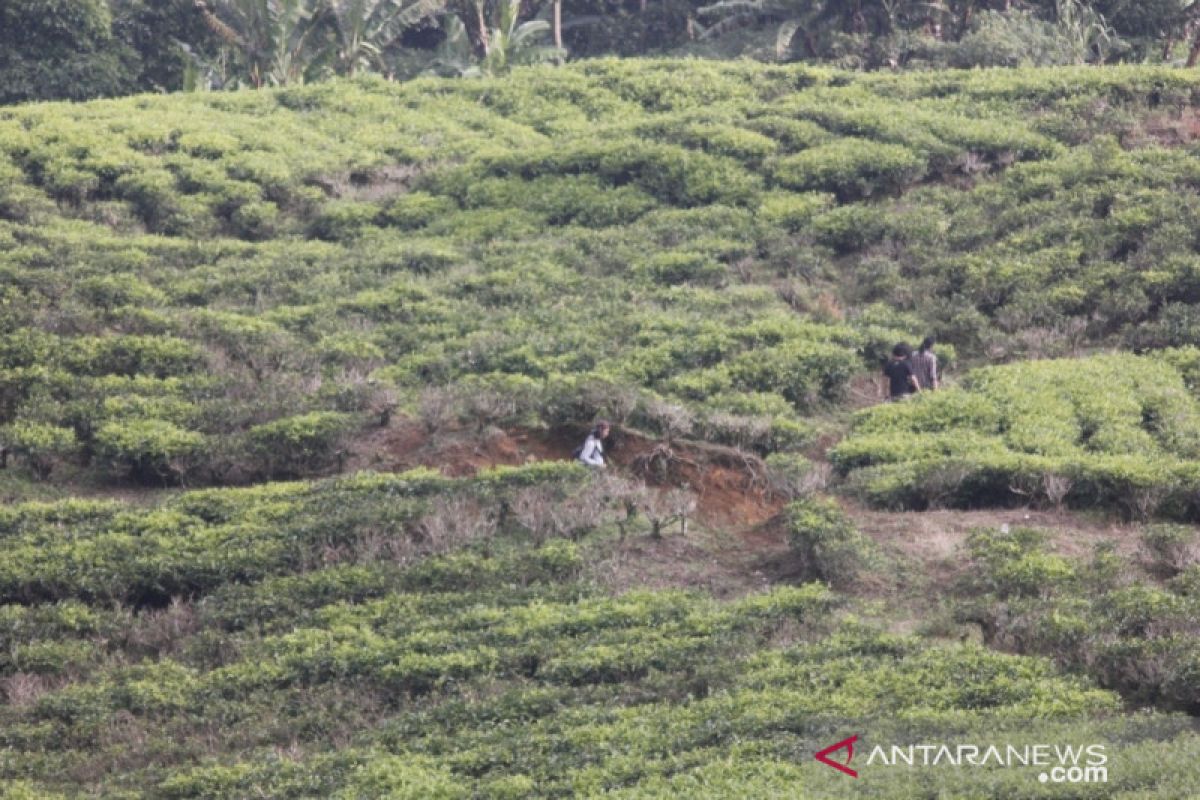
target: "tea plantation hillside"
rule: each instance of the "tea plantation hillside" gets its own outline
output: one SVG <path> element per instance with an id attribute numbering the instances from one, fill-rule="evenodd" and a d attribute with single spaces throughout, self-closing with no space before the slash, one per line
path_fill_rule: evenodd
<path id="1" fill-rule="evenodd" d="M 870 501 L 884 506 L 926 507 L 932 504 L 971 506 L 1037 501 L 1095 509 L 1108 507 L 1143 519 L 1158 513 L 1183 519 L 1196 518 L 1200 485 L 1200 409 L 1192 389 L 1197 352 L 1166 349 L 1153 356 L 1114 355 L 1042 361 L 976 369 L 964 378 L 961 387 L 919 397 L 911 403 L 884 405 L 859 413 L 851 435 L 830 453 L 834 464 L 853 475 L 853 483 Z"/>
<path id="2" fill-rule="evenodd" d="M 273 92 L 187 95 L 9 108 L 0 113 L 0 270 L 0 422 L 5 450 L 39 478 L 86 465 L 93 475 L 131 478 L 146 485 L 220 483 L 309 474 L 334 465 L 341 438 L 398 407 L 481 424 L 578 422 L 599 411 L 650 430 L 691 433 L 763 454 L 805 446 L 815 433 L 806 416 L 844 398 L 851 378 L 899 337 L 933 331 L 948 343 L 942 358 L 1056 354 L 1091 344 L 1179 345 L 1195 339 L 1197 163 L 1190 153 L 1191 108 L 1200 84 L 1187 72 L 1137 69 L 865 75 L 740 64 L 598 61 L 559 70 L 526 70 L 504 80 L 335 83 Z"/>
<path id="3" fill-rule="evenodd" d="M 854 782 L 813 761 L 812 752 L 859 730 L 867 743 L 939 741 L 1021 747 L 1049 741 L 1109 748 L 1107 797 L 1188 797 L 1197 783 L 1200 742 L 1185 718 L 1162 714 L 1120 715 L 1120 698 L 1039 658 L 994 653 L 976 644 L 940 644 L 887 634 L 842 615 L 847 600 L 818 583 L 780 587 L 723 604 L 694 591 L 634 591 L 614 598 L 589 579 L 589 546 L 557 535 L 547 540 L 516 519 L 495 523 L 500 507 L 520 508 L 523 493 L 588 491 L 582 468 L 552 463 L 452 479 L 426 472 L 187 492 L 149 509 L 106 500 L 16 504 L 0 518 L 6 549 L 0 586 L 5 704 L 0 710 L 0 768 L 9 797 L 228 797 L 592 797 L 907 797 L 932 792 L 958 797 L 1094 797 L 1095 788 L 1039 783 L 1029 767 L 893 769 L 866 766 Z"/>
<path id="4" fill-rule="evenodd" d="M 0 797 L 325 798 L 1194 798 L 1200 786 L 1200 536 L 1200 383 L 1200 76 L 1184 70 L 1137 68 L 854 74 L 812 68 L 667 60 L 598 60 L 480 80 L 340 81 L 271 91 L 186 94 L 0 108 Z M 925 745 L 1105 747 L 1106 780 L 1040 780 L 1037 764 L 867 764 L 871 747 Z M 906 533 L 889 539 L 864 524 L 875 514 L 1019 506 L 1056 516 L 1062 531 L 987 521 L 934 560 Z M 909 402 L 875 406 L 874 372 L 893 343 L 936 334 L 948 388 Z M 564 458 L 598 416 L 617 425 L 613 469 L 594 474 Z M 856 733 L 855 779 L 815 760 L 813 754 Z M 492 447 L 524 435 L 546 445 L 490 469 Z M 1115 541 L 1070 541 L 1071 525 L 1111 520 Z M 687 571 L 718 566 L 740 576 L 737 586 L 700 585 Z M 359 471 L 383 447 L 396 472 Z M 769 555 L 733 564 L 730 544 Z"/>

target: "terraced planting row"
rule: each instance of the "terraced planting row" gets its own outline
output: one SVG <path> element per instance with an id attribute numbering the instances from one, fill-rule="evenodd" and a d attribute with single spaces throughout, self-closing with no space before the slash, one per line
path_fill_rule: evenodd
<path id="1" fill-rule="evenodd" d="M 694 789 L 725 797 L 811 788 L 813 796 L 840 796 L 839 776 L 811 759 L 818 744 L 852 727 L 872 742 L 915 741 L 931 732 L 1023 742 L 1041 735 L 1121 741 L 1112 769 L 1131 796 L 1158 787 L 1168 794 L 1188 779 L 1184 757 L 1155 777 L 1135 765 L 1145 749 L 1167 740 L 1185 754 L 1197 747 L 1184 719 L 1160 713 L 1139 721 L 1122 719 L 1118 697 L 1039 659 L 888 635 L 844 616 L 845 599 L 818 583 L 779 588 L 723 604 L 695 591 L 635 591 L 614 598 L 588 577 L 594 538 L 537 543 L 514 521 L 489 538 L 439 550 L 416 523 L 449 494 L 502 505 L 527 488 L 566 484 L 569 494 L 586 489 L 573 467 L 554 471 L 538 466 L 455 480 L 424 473 L 184 493 L 154 508 L 75 500 L 12 506 L 3 512 L 5 605 L 0 608 L 1 672 L 8 700 L 2 711 L 0 772 L 9 792 L 181 797 L 469 797 L 588 796 L 613 791 L 639 797 L 671 796 Z M 897 785 L 1054 797 L 1028 770 L 994 769 L 970 779 L 955 768 L 917 774 L 865 768 L 859 786 L 871 796 L 893 796 Z M 22 548 L 59 539 L 34 565 Z M 230 530 L 255 533 L 253 548 L 223 539 Z M 381 539 L 409 542 L 383 559 Z"/>

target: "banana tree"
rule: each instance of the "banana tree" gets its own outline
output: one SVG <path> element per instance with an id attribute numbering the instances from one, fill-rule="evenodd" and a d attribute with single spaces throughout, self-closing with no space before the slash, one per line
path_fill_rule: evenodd
<path id="1" fill-rule="evenodd" d="M 320 9 L 303 0 L 196 0 L 196 6 L 218 38 L 232 52 L 236 71 L 234 82 L 244 82 L 257 88 L 266 85 L 285 85 L 301 82 L 314 76 L 323 64 L 327 49 L 321 41 Z"/>
<path id="2" fill-rule="evenodd" d="M 552 29 L 550 23 L 543 19 L 520 20 L 521 0 L 502 0 L 493 9 L 489 20 L 485 3 L 480 0 L 474 0 L 472 5 L 477 16 L 478 32 L 474 38 L 463 21 L 464 15 L 460 13 L 449 15 L 445 24 L 446 37 L 434 65 L 434 71 L 469 76 L 501 74 L 513 66 L 563 60 L 566 51 L 560 47 L 543 44 L 544 35 Z"/>
<path id="3" fill-rule="evenodd" d="M 325 0 L 337 42 L 337 50 L 334 67 L 338 74 L 353 75 L 362 70 L 374 70 L 386 73 L 388 68 L 384 58 L 386 50 L 397 42 L 405 29 L 413 27 L 435 17 L 446 9 L 444 0 L 330 0 Z"/>

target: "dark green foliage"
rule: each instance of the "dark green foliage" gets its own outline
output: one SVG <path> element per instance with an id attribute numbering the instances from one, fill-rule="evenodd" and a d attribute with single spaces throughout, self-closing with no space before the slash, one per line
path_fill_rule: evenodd
<path id="1" fill-rule="evenodd" d="M 193 0 L 110 0 L 113 16 L 113 35 L 138 55 L 138 73 L 135 78 L 137 91 L 175 91 L 185 88 L 189 61 L 184 46 L 194 53 L 208 53 L 216 50 L 212 29 L 206 26 Z"/>
<path id="2" fill-rule="evenodd" d="M 69 99 L 78 100 L 127 92 L 133 87 L 136 53 L 121 47 L 111 34 L 112 17 L 107 0 L 7 0 L 0 8 L 0 104 L 34 100 Z"/>
<path id="3" fill-rule="evenodd" d="M 1019 528 L 1008 532 L 978 531 L 968 540 L 970 563 L 957 612 L 960 620 L 980 624 L 986 641 L 995 646 L 1045 654 L 1069 668 L 1097 676 L 1102 685 L 1119 691 L 1132 701 L 1196 712 L 1196 594 L 1188 591 L 1186 579 L 1163 589 L 1146 579 L 1131 576 L 1123 558 L 1112 552 L 1111 546 L 1099 548 L 1090 562 L 1076 563 L 1047 551 L 1045 532 Z M 1147 543 L 1160 554 L 1166 541 L 1177 542 L 1184 531 L 1158 527 L 1147 532 Z"/>
<path id="4" fill-rule="evenodd" d="M 340 438 L 349 431 L 352 421 L 348 415 L 331 412 L 311 412 L 307 414 L 280 419 L 251 428 L 247 434 L 250 446 L 266 466 L 267 474 L 272 476 L 305 474 L 329 464 L 336 458 L 336 449 Z"/>

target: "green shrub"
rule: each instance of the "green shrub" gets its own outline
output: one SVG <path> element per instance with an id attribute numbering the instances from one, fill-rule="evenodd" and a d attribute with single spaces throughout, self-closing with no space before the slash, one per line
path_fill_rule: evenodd
<path id="1" fill-rule="evenodd" d="M 328 241 L 346 241 L 354 239 L 364 233 L 367 228 L 375 225 L 380 216 L 380 210 L 378 206 L 369 203 L 346 200 L 336 200 L 326 204 L 311 225 L 310 231 L 313 236 Z"/>
<path id="2" fill-rule="evenodd" d="M 873 556 L 869 541 L 861 534 L 833 499 L 817 497 L 793 502 L 787 509 L 790 548 L 799 556 L 808 579 L 825 581 L 835 586 L 843 586 L 852 583 L 863 569 L 871 566 Z"/>
<path id="3" fill-rule="evenodd" d="M 1044 552 L 1046 533 L 1032 528 L 1016 528 L 1009 531 L 996 531 L 982 530 L 974 532 L 966 543 L 972 556 L 982 569 L 968 578 L 972 583 L 1002 599 L 1043 596 L 1061 591 L 1075 579 L 1076 572 L 1065 558 Z"/>
<path id="4" fill-rule="evenodd" d="M 230 219 L 234 231 L 240 236 L 250 239 L 267 239 L 274 235 L 278 226 L 280 213 L 278 208 L 273 202 L 253 200 L 238 206 L 231 214 Z"/>
<path id="5" fill-rule="evenodd" d="M 22 458 L 41 481 L 47 479 L 56 462 L 74 453 L 77 448 L 75 430 L 47 424 L 18 421 L 0 428 L 0 448 Z"/>
<path id="6" fill-rule="evenodd" d="M 84 375 L 120 375 L 132 377 L 143 374 L 161 378 L 190 373 L 202 362 L 201 352 L 194 343 L 172 336 L 113 335 L 100 337 L 80 337 L 70 340 L 63 361 L 71 370 Z"/>
<path id="7" fill-rule="evenodd" d="M 464 786 L 460 779 L 441 766 L 436 759 L 429 757 L 386 755 L 381 754 L 358 767 L 350 776 L 341 792 L 334 796 L 338 800 L 351 800 L 362 797 L 387 798 L 391 800 L 456 800 L 470 797 L 470 793 Z"/>
<path id="8" fill-rule="evenodd" d="M 1200 562 L 1200 538 L 1194 528 L 1181 525 L 1160 524 L 1147 527 L 1141 535 L 1142 544 L 1149 553 L 1155 567 L 1168 577 L 1172 577 L 1184 572 L 1194 565 Z"/>
<path id="9" fill-rule="evenodd" d="M 772 490 L 785 498 L 792 499 L 805 498 L 824 488 L 824 477 L 814 463 L 798 453 L 772 453 L 765 458 L 767 480 Z"/>
<path id="10" fill-rule="evenodd" d="M 834 198 L 826 194 L 812 193 L 770 192 L 763 195 L 759 213 L 763 221 L 772 226 L 777 226 L 789 231 L 798 231 L 808 224 L 817 214 L 833 204 Z"/>
<path id="11" fill-rule="evenodd" d="M 689 284 L 696 285 L 720 285 L 726 279 L 727 271 L 725 266 L 703 253 L 682 251 L 670 251 L 653 255 L 635 267 L 635 273 L 643 275 L 655 282 L 667 285 Z"/>
<path id="12" fill-rule="evenodd" d="M 582 142 L 559 148 L 547 147 L 532 148 L 516 154 L 486 158 L 477 168 L 444 178 L 452 192 L 461 192 L 480 173 L 496 176 L 515 175 L 528 179 L 549 174 L 575 175 L 591 174 L 616 184 L 634 183 L 650 195 L 664 202 L 685 206 L 718 203 L 738 204 L 748 202 L 758 190 L 760 181 L 731 160 L 694 152 L 673 145 L 638 142 L 626 139 L 606 143 Z"/>
<path id="13" fill-rule="evenodd" d="M 878 207 L 855 204 L 837 207 L 820 213 L 814 217 L 811 227 L 818 241 L 839 253 L 848 253 L 858 251 L 876 243 L 886 235 L 888 229 L 885 217 Z"/>
<path id="14" fill-rule="evenodd" d="M 831 461 L 866 495 L 916 498 L 917 508 L 934 502 L 973 507 L 1034 501 L 1108 507 L 1131 517 L 1143 519 L 1158 513 L 1185 518 L 1195 513 L 1188 494 L 1196 478 L 1192 421 L 1200 408 L 1185 390 L 1180 372 L 1157 359 L 1114 354 L 1086 359 L 1031 362 L 976 370 L 963 382 L 967 391 L 947 390 L 923 394 L 906 403 L 881 406 L 857 415 L 853 433 L 831 452 Z M 893 480 L 908 485 L 884 487 Z"/>
<path id="15" fill-rule="evenodd" d="M 773 166 L 772 175 L 781 186 L 802 191 L 829 191 L 846 201 L 896 192 L 922 177 L 926 168 L 925 162 L 918 154 L 903 146 L 850 138 L 845 138 L 810 148 L 799 153 L 781 158 Z"/>
<path id="16" fill-rule="evenodd" d="M 144 222 L 153 230 L 163 230 L 180 205 L 174 177 L 168 172 L 162 169 L 141 171 L 122 176 L 117 180 L 115 188 L 117 196 L 132 203 Z"/>
<path id="17" fill-rule="evenodd" d="M 748 351 L 731 361 L 730 368 L 735 387 L 745 391 L 778 393 L 800 410 L 812 409 L 824 401 L 836 401 L 842 397 L 856 364 L 848 350 L 833 343 L 792 340 L 777 346 Z"/>
<path id="18" fill-rule="evenodd" d="M 348 414 L 318 411 L 285 418 L 252 427 L 247 434 L 250 444 L 264 465 L 268 475 L 295 475 L 321 468 L 336 458 L 336 450 L 341 438 L 352 426 L 353 420 Z"/>
<path id="19" fill-rule="evenodd" d="M 439 218 L 449 215 L 458 210 L 458 205 L 451 198 L 430 194 L 426 192 L 410 192 L 401 195 L 386 205 L 379 216 L 379 224 L 394 226 L 404 230 L 414 230 L 424 227 Z"/>
<path id="20" fill-rule="evenodd" d="M 979 67 L 1007 67 L 1064 65 L 1076 63 L 1077 56 L 1072 43 L 1062 29 L 1027 12 L 1005 14 L 987 10 L 979 14 L 970 32 L 950 48 L 949 61 L 951 65 L 962 68 Z"/>
<path id="21" fill-rule="evenodd" d="M 187 473 L 192 458 L 199 454 L 205 440 L 203 435 L 162 420 L 150 419 L 135 419 L 103 423 L 95 433 L 94 442 L 97 455 L 124 470 L 140 481 L 149 482 L 170 482 L 178 479 Z"/>

